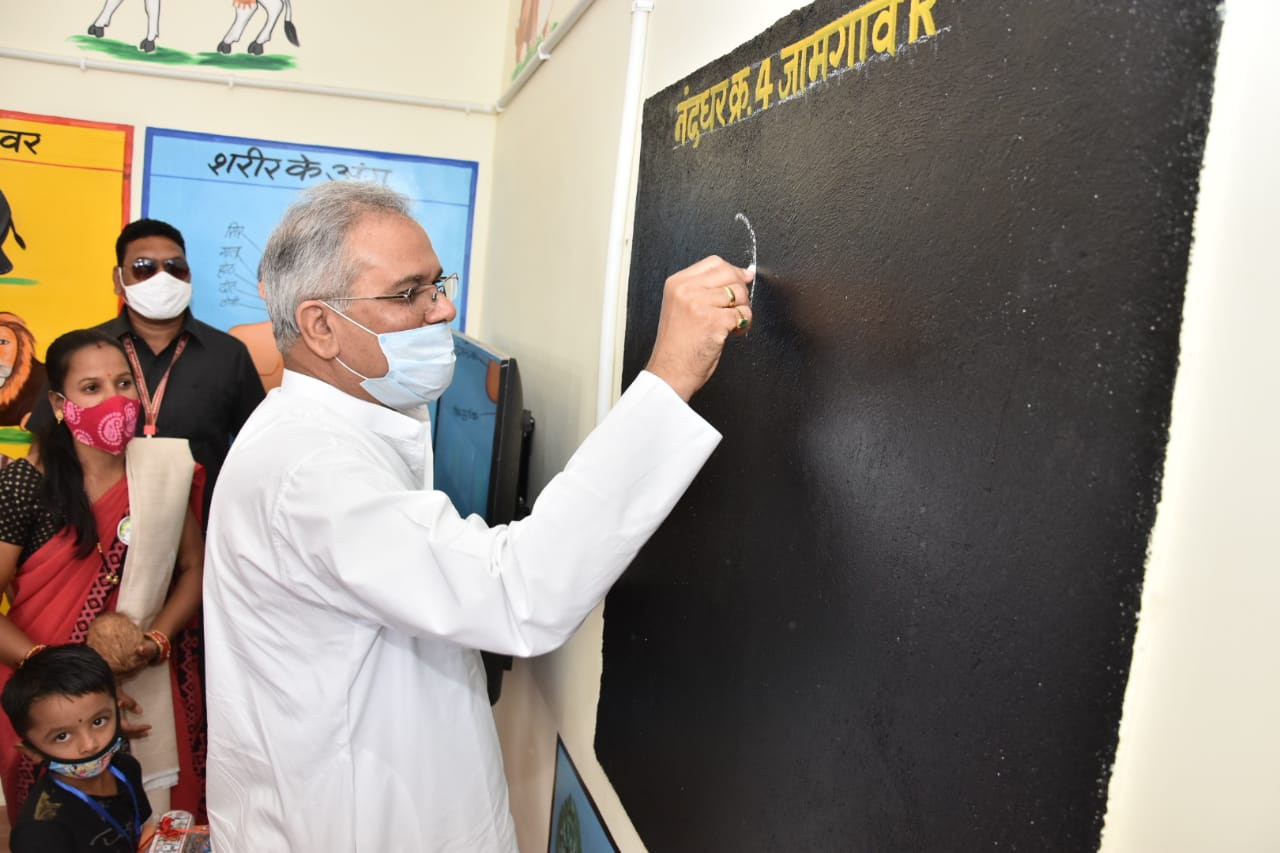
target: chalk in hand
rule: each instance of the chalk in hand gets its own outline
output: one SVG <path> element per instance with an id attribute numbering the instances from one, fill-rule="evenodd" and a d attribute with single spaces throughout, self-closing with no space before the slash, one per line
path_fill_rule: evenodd
<path id="1" fill-rule="evenodd" d="M 744 213 L 740 212 L 735 215 L 735 221 L 740 221 L 745 225 L 748 230 L 751 240 L 751 262 L 748 266 L 747 269 L 751 276 L 748 294 L 750 300 L 754 295 L 754 287 L 756 279 L 757 257 L 757 244 L 755 231 L 750 222 Z"/>

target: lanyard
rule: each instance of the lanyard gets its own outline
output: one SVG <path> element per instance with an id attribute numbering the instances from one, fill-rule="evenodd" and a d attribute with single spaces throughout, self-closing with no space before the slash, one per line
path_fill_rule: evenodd
<path id="1" fill-rule="evenodd" d="M 122 342 L 130 362 L 145 414 L 144 435 L 148 437 L 156 435 L 157 429 L 156 425 L 162 399 L 171 370 L 185 348 L 189 339 L 189 333 L 184 332 L 179 339 L 173 355 L 159 383 L 154 399 L 150 395 L 133 340 L 130 335 L 125 335 Z"/>
<path id="2" fill-rule="evenodd" d="M 134 831 L 131 836 L 109 812 L 98 802 L 80 790 L 65 783 L 51 775 L 51 781 L 59 787 L 77 797 L 88 805 L 91 809 L 132 846 L 137 844 L 141 838 L 141 824 L 140 811 L 137 797 L 132 787 L 122 772 L 114 767 L 108 767 L 109 772 L 119 780 L 129 794 L 133 805 L 134 818 L 133 823 Z"/>

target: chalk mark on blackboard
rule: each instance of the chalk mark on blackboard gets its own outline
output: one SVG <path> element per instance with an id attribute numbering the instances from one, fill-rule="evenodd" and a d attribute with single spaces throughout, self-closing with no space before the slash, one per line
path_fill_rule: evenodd
<path id="1" fill-rule="evenodd" d="M 740 212 L 735 215 L 735 221 L 740 221 L 747 227 L 751 240 L 751 259 L 750 270 L 752 275 L 752 279 L 749 286 L 749 292 L 748 296 L 749 300 L 753 298 L 755 285 L 757 274 L 757 241 L 754 229 L 744 213 Z"/>

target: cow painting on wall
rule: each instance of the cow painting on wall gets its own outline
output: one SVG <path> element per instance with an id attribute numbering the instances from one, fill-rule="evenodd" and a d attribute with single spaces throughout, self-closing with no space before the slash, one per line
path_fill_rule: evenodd
<path id="1" fill-rule="evenodd" d="M 551 19 L 554 0 L 518 0 L 519 9 L 516 19 L 514 38 L 514 56 L 515 66 L 511 74 L 512 79 L 518 76 L 531 59 L 536 56 L 539 48 L 555 28 L 558 22 Z"/>
<path id="2" fill-rule="evenodd" d="M 247 49 L 250 54 L 262 55 L 264 51 L 263 46 L 271 37 L 277 22 L 283 11 L 284 19 L 284 29 L 287 40 L 296 47 L 300 46 L 297 30 L 292 21 L 292 12 L 289 0 L 233 0 L 235 15 L 232 25 L 217 46 L 218 53 L 229 54 L 233 45 L 239 41 L 250 19 L 259 7 L 267 14 L 267 20 Z"/>
<path id="3" fill-rule="evenodd" d="M 160 0 L 145 0 L 145 9 L 147 17 L 147 32 L 145 37 L 138 45 L 138 50 L 149 53 L 155 51 L 159 30 Z M 88 29 L 88 34 L 100 38 L 105 35 L 105 30 L 110 24 L 112 16 L 124 0 L 106 0 L 100 13 Z"/>
<path id="4" fill-rule="evenodd" d="M 297 30 L 292 21 L 292 10 L 290 0 L 232 0 L 234 11 L 233 23 L 216 46 L 218 54 L 231 54 L 233 45 L 240 40 L 250 20 L 259 8 L 266 14 L 266 20 L 246 49 L 248 53 L 257 56 L 265 54 L 264 46 L 271 38 L 279 18 L 283 15 L 286 39 L 296 47 L 300 46 Z M 147 19 L 147 32 L 137 46 L 137 50 L 149 54 L 156 54 L 162 0 L 143 0 Z M 105 0 L 100 12 L 86 32 L 95 39 L 104 38 L 113 16 L 125 0 Z M 181 51 L 167 50 L 157 58 L 161 61 L 182 64 L 194 62 L 200 58 Z M 86 39 L 90 45 L 93 39 Z"/>

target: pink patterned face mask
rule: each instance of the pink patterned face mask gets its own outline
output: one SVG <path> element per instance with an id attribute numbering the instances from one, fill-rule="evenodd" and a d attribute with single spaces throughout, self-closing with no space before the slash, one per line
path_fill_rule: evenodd
<path id="1" fill-rule="evenodd" d="M 64 419 L 74 438 L 83 444 L 119 456 L 135 433 L 140 411 L 140 402 L 121 395 L 116 395 L 91 407 L 79 407 L 64 396 Z"/>

